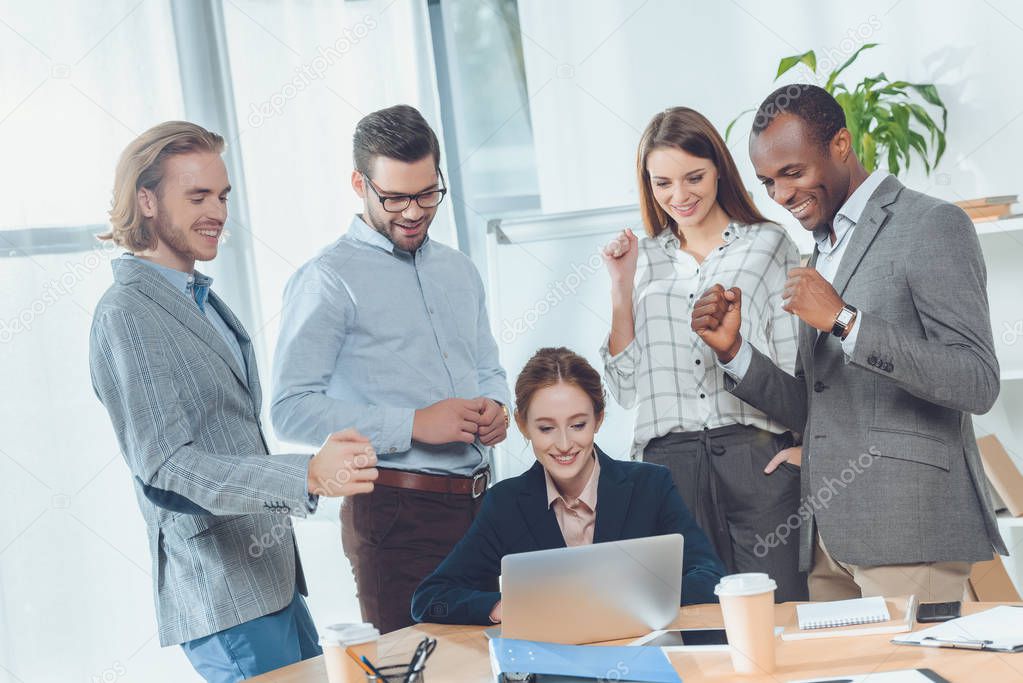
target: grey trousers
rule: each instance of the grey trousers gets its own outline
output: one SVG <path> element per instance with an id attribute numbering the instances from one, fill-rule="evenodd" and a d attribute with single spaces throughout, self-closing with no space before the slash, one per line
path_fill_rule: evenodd
<path id="1" fill-rule="evenodd" d="M 644 451 L 644 461 L 666 466 L 671 471 L 675 485 L 698 523 L 710 539 L 729 573 L 766 572 L 777 582 L 776 602 L 808 600 L 807 575 L 798 569 L 798 529 L 787 535 L 787 542 L 770 546 L 762 540 L 786 525 L 800 504 L 800 475 L 798 467 L 785 462 L 769 476 L 762 469 L 779 451 L 794 444 L 791 433 L 776 434 L 750 426 L 733 425 L 699 432 L 672 433 L 650 441 Z"/>

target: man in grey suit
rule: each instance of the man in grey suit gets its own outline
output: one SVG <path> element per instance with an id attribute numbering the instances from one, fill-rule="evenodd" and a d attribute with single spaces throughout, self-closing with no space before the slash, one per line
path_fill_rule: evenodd
<path id="1" fill-rule="evenodd" d="M 90 365 L 94 390 L 108 410 L 146 522 L 161 646 L 180 644 L 197 671 L 209 681 L 233 682 L 319 654 L 316 633 L 303 598 L 306 589 L 289 515 L 305 516 L 315 510 L 319 496 L 351 495 L 372 491 L 376 458 L 367 440 L 353 431 L 332 434 L 316 454 L 269 455 L 260 420 L 261 390 L 251 339 L 231 310 L 210 288 L 212 280 L 194 269 L 195 261 L 215 258 L 227 211 L 228 182 L 221 137 L 189 122 L 166 122 L 143 133 L 126 147 L 117 166 L 110 232 L 102 236 L 132 252 L 113 261 L 114 282 L 96 307 L 90 342 Z"/>
<path id="2" fill-rule="evenodd" d="M 811 600 L 831 600 L 873 595 L 916 595 L 923 601 L 961 600 L 972 562 L 992 559 L 992 549 L 1005 554 L 976 446 L 971 415 L 989 411 L 999 391 L 999 366 L 995 357 L 986 291 L 986 271 L 974 227 L 962 209 L 907 188 L 883 170 L 868 174 L 855 155 L 842 107 L 818 86 L 794 85 L 774 91 L 759 108 L 749 143 L 755 171 L 771 197 L 815 235 L 816 247 L 808 267 L 793 269 L 785 286 L 785 309 L 802 320 L 795 378 L 779 369 L 738 335 L 742 292 L 714 286 L 693 306 L 692 326 L 718 355 L 729 391 L 803 435 L 802 504 L 799 515 L 762 541 L 766 548 L 786 541 L 799 530 L 801 569 L 808 570 Z"/>

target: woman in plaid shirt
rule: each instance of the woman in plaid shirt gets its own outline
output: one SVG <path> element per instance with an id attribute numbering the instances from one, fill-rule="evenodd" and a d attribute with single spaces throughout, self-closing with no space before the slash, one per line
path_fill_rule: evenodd
<path id="1" fill-rule="evenodd" d="M 787 450 L 798 438 L 762 413 L 727 392 L 714 354 L 690 328 L 692 305 L 712 282 L 743 289 L 742 335 L 781 367 L 793 371 L 797 347 L 796 319 L 782 309 L 782 290 L 789 270 L 799 265 L 798 249 L 782 227 L 765 219 L 752 203 L 724 141 L 707 119 L 692 109 L 677 106 L 656 115 L 643 134 L 636 159 L 640 201 L 646 237 L 639 239 L 628 229 L 606 248 L 605 257 L 612 282 L 612 328 L 602 350 L 606 383 L 620 405 L 638 408 L 632 456 L 668 467 L 681 494 L 730 572 L 766 572 L 778 582 L 777 601 L 807 600 L 806 575 L 798 571 L 798 535 L 790 520 L 798 520 L 799 488 L 798 449 Z M 765 543 L 771 533 L 783 542 Z"/>

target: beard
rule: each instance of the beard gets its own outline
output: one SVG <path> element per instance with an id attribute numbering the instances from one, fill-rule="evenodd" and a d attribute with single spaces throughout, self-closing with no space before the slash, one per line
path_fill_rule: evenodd
<path id="1" fill-rule="evenodd" d="M 366 210 L 363 215 L 366 223 L 389 240 L 395 248 L 412 253 L 416 252 L 425 241 L 434 215 L 426 215 L 421 221 L 420 232 L 412 238 L 406 237 L 394 223 L 396 219 L 400 222 L 405 222 L 400 218 L 401 214 L 391 214 L 380 209 L 374 210 L 372 204 L 367 203 Z"/>
<path id="2" fill-rule="evenodd" d="M 169 219 L 165 210 L 161 208 L 157 211 L 157 216 L 152 219 L 151 226 L 161 241 L 172 251 L 176 254 L 191 259 L 196 259 L 198 255 L 192 249 L 183 230 L 173 225 Z"/>

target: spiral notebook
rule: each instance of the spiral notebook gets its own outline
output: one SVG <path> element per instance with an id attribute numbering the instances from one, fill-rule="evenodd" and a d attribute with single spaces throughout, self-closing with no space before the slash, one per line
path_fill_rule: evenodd
<path id="1" fill-rule="evenodd" d="M 888 634 L 912 631 L 917 604 L 915 596 L 882 598 L 867 598 L 865 606 L 858 604 L 864 599 L 797 605 L 789 622 L 784 626 L 781 636 L 783 640 L 792 640 Z M 817 624 L 817 628 L 800 628 L 811 623 Z M 883 601 L 885 612 L 882 613 L 878 600 Z M 884 613 L 889 615 L 889 619 L 877 620 L 878 616 L 884 617 Z M 856 603 L 848 608 L 845 603 Z M 827 623 L 837 623 L 829 627 Z"/>
<path id="2" fill-rule="evenodd" d="M 808 630 L 885 622 L 891 619 L 884 597 L 869 597 L 846 600 L 816 603 L 801 604 L 796 607 L 799 629 Z"/>

